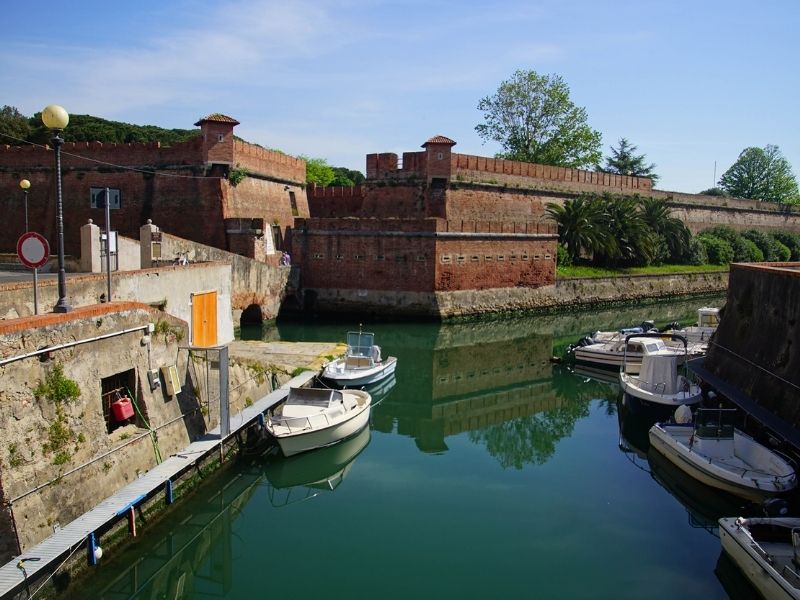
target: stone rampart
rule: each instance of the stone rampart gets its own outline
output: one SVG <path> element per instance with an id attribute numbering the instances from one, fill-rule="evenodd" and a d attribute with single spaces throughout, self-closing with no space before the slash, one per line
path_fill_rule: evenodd
<path id="1" fill-rule="evenodd" d="M 719 327 L 710 345 L 705 364 L 707 369 L 795 428 L 800 427 L 800 352 L 797 347 L 800 336 L 800 263 L 731 264 L 730 281 L 726 305 Z"/>
<path id="2" fill-rule="evenodd" d="M 636 275 L 601 278 L 578 278 L 560 279 L 554 284 L 537 287 L 517 287 L 433 292 L 353 289 L 339 288 L 306 290 L 307 307 L 334 312 L 370 312 L 378 314 L 445 318 L 515 311 L 558 311 L 601 306 L 647 299 L 669 298 L 692 295 L 703 295 L 724 292 L 728 281 L 728 271 L 700 273 L 678 273 L 667 275 Z"/>

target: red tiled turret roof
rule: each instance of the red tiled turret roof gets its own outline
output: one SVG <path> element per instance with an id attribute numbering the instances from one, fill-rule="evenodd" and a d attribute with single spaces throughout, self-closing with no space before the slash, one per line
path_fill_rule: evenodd
<path id="1" fill-rule="evenodd" d="M 240 124 L 238 121 L 231 117 L 224 115 L 220 113 L 214 113 L 202 118 L 193 125 L 200 126 L 204 122 L 209 122 L 207 121 L 216 122 L 227 123 L 231 124 L 235 126 Z"/>
<path id="2" fill-rule="evenodd" d="M 456 142 L 444 136 L 440 135 L 436 135 L 425 142 L 422 146 L 423 148 L 430 144 L 441 144 L 456 145 Z"/>

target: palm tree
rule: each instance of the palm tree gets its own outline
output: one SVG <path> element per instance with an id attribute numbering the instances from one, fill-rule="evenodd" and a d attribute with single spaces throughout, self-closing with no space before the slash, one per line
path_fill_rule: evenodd
<path id="1" fill-rule="evenodd" d="M 664 200 L 655 198 L 641 198 L 640 203 L 641 211 L 643 219 L 656 235 L 660 236 L 665 242 L 669 252 L 669 260 L 680 261 L 688 249 L 691 238 L 691 232 L 681 220 L 671 216 L 668 206 Z"/>
<path id="2" fill-rule="evenodd" d="M 613 243 L 608 245 L 606 249 L 595 256 L 597 262 L 608 266 L 625 265 L 646 265 L 651 264 L 656 255 L 657 240 L 644 218 L 637 197 L 614 197 L 608 194 L 604 194 L 600 201 L 604 207 L 604 223 L 607 234 Z"/>
<path id="3" fill-rule="evenodd" d="M 583 254 L 593 254 L 608 247 L 611 241 L 607 231 L 604 226 L 605 221 L 603 207 L 596 199 L 590 196 L 581 196 L 577 198 L 565 201 L 563 205 L 552 203 L 546 204 L 546 213 L 558 224 L 559 242 L 564 245 L 573 261 L 579 258 Z"/>

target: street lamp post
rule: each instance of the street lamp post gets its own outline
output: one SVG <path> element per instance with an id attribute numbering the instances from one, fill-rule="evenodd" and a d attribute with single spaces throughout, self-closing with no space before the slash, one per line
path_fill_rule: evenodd
<path id="1" fill-rule="evenodd" d="M 28 202 L 27 204 L 28 196 L 28 192 L 31 185 L 29 180 L 25 179 L 22 179 L 19 184 L 20 188 L 23 190 L 24 198 L 25 222 L 25 232 L 29 232 L 28 221 Z"/>
<path id="2" fill-rule="evenodd" d="M 73 308 L 66 302 L 66 289 L 63 216 L 62 193 L 61 161 L 60 157 L 61 147 L 64 141 L 60 136 L 61 131 L 66 127 L 69 121 L 69 116 L 65 109 L 58 105 L 49 105 L 43 109 L 41 118 L 44 125 L 49 129 L 53 130 L 54 134 L 52 141 L 55 152 L 55 171 L 57 210 L 58 263 L 59 267 L 58 276 L 58 290 L 59 298 L 52 311 L 58 313 L 70 312 Z"/>
<path id="3" fill-rule="evenodd" d="M 19 184 L 20 188 L 23 190 L 24 198 L 25 222 L 25 233 L 29 232 L 28 209 L 28 193 L 31 185 L 30 181 L 26 179 L 22 179 Z M 33 268 L 33 296 L 34 314 L 39 315 L 38 306 L 38 268 Z"/>

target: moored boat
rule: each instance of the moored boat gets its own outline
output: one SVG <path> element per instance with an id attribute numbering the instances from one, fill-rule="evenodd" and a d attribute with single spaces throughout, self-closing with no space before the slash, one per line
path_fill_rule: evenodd
<path id="1" fill-rule="evenodd" d="M 371 404 L 371 394 L 362 390 L 336 390 L 324 388 L 291 388 L 286 400 L 277 406 L 269 413 L 266 422 L 267 431 L 277 440 L 283 454 L 288 457 L 306 451 L 331 445 L 354 435 L 368 424 Z"/>
<path id="2" fill-rule="evenodd" d="M 652 336 L 661 334 L 637 334 L 626 336 L 626 351 L 623 357 L 623 364 L 619 374 L 620 383 L 624 392 L 646 404 L 676 408 L 682 405 L 696 404 L 702 400 L 702 392 L 700 387 L 688 379 L 685 369 L 688 356 L 685 340 L 677 335 L 671 335 L 672 339 L 677 338 L 683 343 L 684 349 L 683 365 L 684 374 L 678 373 L 678 357 L 672 349 L 657 343 L 652 343 Z M 641 355 L 639 367 L 635 373 L 628 372 L 629 362 L 627 352 L 628 347 L 636 348 Z M 655 338 L 657 342 L 661 342 L 660 338 Z"/>
<path id="3" fill-rule="evenodd" d="M 374 333 L 358 331 L 347 332 L 347 347 L 345 356 L 330 362 L 323 369 L 320 377 L 342 387 L 348 387 L 369 385 L 385 379 L 394 373 L 397 365 L 397 358 L 390 356 L 383 360 L 381 354 L 381 347 L 374 344 Z"/>
<path id="4" fill-rule="evenodd" d="M 625 363 L 627 373 L 638 373 L 641 365 L 641 361 L 647 349 L 637 338 L 628 341 L 624 336 L 618 339 L 575 347 L 572 352 L 576 361 L 591 366 L 613 369 L 618 369 Z M 655 337 L 646 342 L 650 347 L 650 352 L 661 351 L 665 354 L 675 355 L 678 364 L 683 364 L 687 358 L 686 351 L 673 347 L 668 347 L 662 339 Z"/>
<path id="5" fill-rule="evenodd" d="M 736 411 L 731 409 L 701 409 L 696 411 L 693 423 L 656 423 L 649 431 L 650 445 L 686 473 L 708 485 L 754 501 L 760 501 L 768 496 L 786 492 L 796 487 L 796 474 L 789 462 L 773 451 L 758 443 L 752 438 L 734 427 L 733 420 Z"/>
<path id="6" fill-rule="evenodd" d="M 764 597 L 770 599 L 800 599 L 800 518 L 793 517 L 761 518 L 731 518 L 719 519 L 719 531 L 722 548 L 754 586 Z"/>

